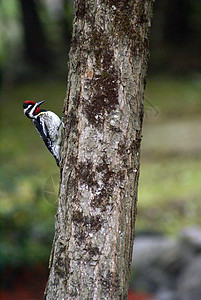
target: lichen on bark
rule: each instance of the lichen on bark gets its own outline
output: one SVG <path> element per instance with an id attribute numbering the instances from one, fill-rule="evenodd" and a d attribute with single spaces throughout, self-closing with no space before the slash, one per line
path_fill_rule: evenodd
<path id="1" fill-rule="evenodd" d="M 67 93 L 64 106 L 65 114 L 65 131 L 62 152 L 62 162 L 58 209 L 56 217 L 55 233 L 50 264 L 50 273 L 45 295 L 46 299 L 126 299 L 134 235 L 134 227 L 136 215 L 137 192 L 139 173 L 140 148 L 143 116 L 143 102 L 148 52 L 147 44 L 151 17 L 152 0 L 111 1 L 76 0 L 75 5 L 75 12 L 72 41 L 69 59 L 69 72 Z"/>

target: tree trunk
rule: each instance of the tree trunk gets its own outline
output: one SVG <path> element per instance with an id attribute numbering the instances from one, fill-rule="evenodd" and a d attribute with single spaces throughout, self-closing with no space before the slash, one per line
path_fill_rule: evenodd
<path id="1" fill-rule="evenodd" d="M 36 4 L 34 0 L 19 0 L 19 1 L 21 5 L 22 13 L 22 17 L 24 33 L 25 49 L 26 55 L 29 61 L 33 64 L 38 66 L 42 69 L 48 68 L 50 65 L 50 51 L 48 48 L 47 44 L 47 40 L 41 23 L 38 14 Z"/>
<path id="2" fill-rule="evenodd" d="M 45 295 L 45 299 L 126 299 L 127 295 L 133 244 L 139 172 L 140 147 L 143 116 L 143 102 L 148 52 L 148 36 L 151 20 L 152 0 L 108 1 L 76 0 L 75 5 L 75 14 L 70 55 L 68 85 L 65 103 L 65 132 L 62 156 L 61 178 L 58 207 L 56 218 L 55 234 L 50 262 L 50 273 Z"/>

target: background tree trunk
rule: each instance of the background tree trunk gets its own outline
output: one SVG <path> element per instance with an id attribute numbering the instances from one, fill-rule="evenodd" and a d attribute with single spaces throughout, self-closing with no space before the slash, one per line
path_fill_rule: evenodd
<path id="1" fill-rule="evenodd" d="M 36 65 L 42 69 L 49 67 L 51 62 L 50 55 L 50 51 L 47 45 L 47 40 L 41 23 L 39 17 L 36 4 L 34 0 L 19 0 L 21 5 L 22 13 L 22 17 L 24 33 L 25 49 L 26 55 L 28 59 L 32 64 Z"/>
<path id="2" fill-rule="evenodd" d="M 55 235 L 50 263 L 50 273 L 45 295 L 46 299 L 126 299 L 127 295 L 133 244 L 139 170 L 140 149 L 143 112 L 143 102 L 148 52 L 148 36 L 151 19 L 152 0 L 108 1 L 76 0 L 75 5 L 75 15 L 73 27 L 73 34 L 70 55 L 68 86 L 65 104 L 66 125 L 65 130 L 58 209 L 56 217 Z"/>

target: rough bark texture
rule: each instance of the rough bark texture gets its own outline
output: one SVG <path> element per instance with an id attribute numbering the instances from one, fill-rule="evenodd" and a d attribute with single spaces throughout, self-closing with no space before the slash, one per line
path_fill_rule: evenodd
<path id="1" fill-rule="evenodd" d="M 148 36 L 151 19 L 151 12 L 152 0 L 134 0 L 130 1 L 76 0 L 75 5 L 75 15 L 70 56 L 68 86 L 65 107 L 66 122 L 58 208 L 56 219 L 55 235 L 50 263 L 50 273 L 45 295 L 46 299 L 127 299 L 128 284 L 134 236 L 139 169 L 141 134 L 143 115 L 143 101 L 148 52 Z"/>

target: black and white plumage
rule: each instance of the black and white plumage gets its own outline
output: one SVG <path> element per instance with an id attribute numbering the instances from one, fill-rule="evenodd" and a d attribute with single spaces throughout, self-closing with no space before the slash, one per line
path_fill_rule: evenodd
<path id="1" fill-rule="evenodd" d="M 50 111 L 40 109 L 40 105 L 45 101 L 41 101 L 36 103 L 33 101 L 24 101 L 23 106 L 24 114 L 29 118 L 30 118 L 33 124 L 40 135 L 49 151 L 51 152 L 55 159 L 58 166 L 60 165 L 60 150 L 62 137 L 61 134 L 63 126 L 62 123 L 61 119 L 54 113 Z"/>

